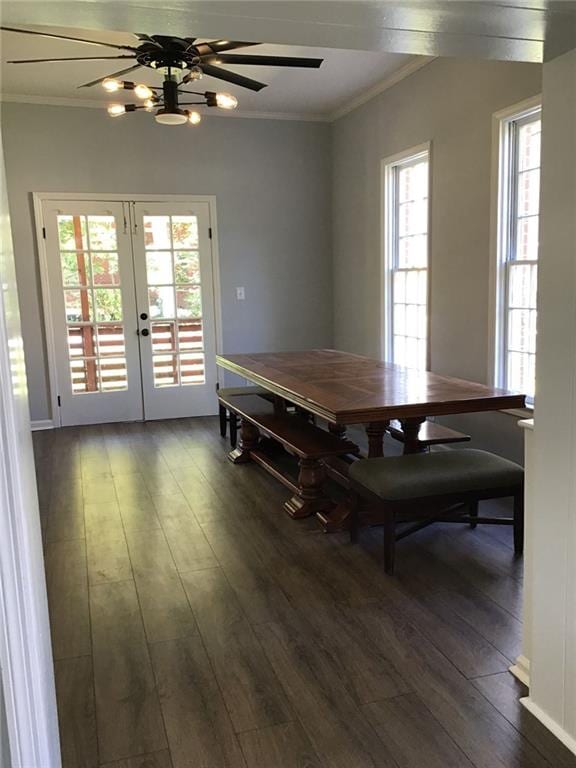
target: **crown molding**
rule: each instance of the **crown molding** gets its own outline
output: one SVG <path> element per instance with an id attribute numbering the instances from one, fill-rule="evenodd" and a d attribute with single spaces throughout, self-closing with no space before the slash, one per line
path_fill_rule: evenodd
<path id="1" fill-rule="evenodd" d="M 33 95 L 0 93 L 0 102 L 30 104 L 65 107 L 106 109 L 107 103 L 100 101 L 60 97 Z M 329 122 L 329 115 L 323 114 L 280 112 L 250 111 L 237 110 L 231 111 L 215 110 L 208 113 L 204 112 L 202 116 L 226 118 L 262 119 L 277 120 L 284 120 L 318 122 Z"/>
<path id="2" fill-rule="evenodd" d="M 333 111 L 328 117 L 329 122 L 333 122 L 348 114 L 373 98 L 391 88 L 400 82 L 434 61 L 438 57 L 415 56 L 407 64 L 395 71 L 389 76 L 354 98 L 339 108 Z"/>

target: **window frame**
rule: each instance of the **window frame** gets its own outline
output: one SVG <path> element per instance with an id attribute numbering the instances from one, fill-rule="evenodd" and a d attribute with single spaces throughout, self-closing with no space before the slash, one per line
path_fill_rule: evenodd
<path id="1" fill-rule="evenodd" d="M 490 382 L 493 386 L 508 389 L 507 373 L 508 295 L 511 264 L 538 264 L 538 259 L 510 259 L 509 255 L 516 246 L 518 217 L 513 212 L 517 203 L 517 146 L 518 128 L 531 121 L 536 116 L 542 117 L 542 101 L 539 95 L 493 114 L 493 127 L 491 246 L 491 275 L 489 357 Z M 527 398 L 526 410 L 533 411 L 533 398 Z M 524 416 L 526 411 L 513 411 Z"/>
<path id="2" fill-rule="evenodd" d="M 425 371 L 430 369 L 430 316 L 431 270 L 431 233 L 432 181 L 432 142 L 428 141 L 407 149 L 381 160 L 381 261 L 382 267 L 380 348 L 382 360 L 393 362 L 394 313 L 393 294 L 393 277 L 398 261 L 398 222 L 398 209 L 396 197 L 396 181 L 397 169 L 415 163 L 424 158 L 428 161 L 427 229 L 426 236 L 427 259 L 426 316 L 426 348 Z"/>

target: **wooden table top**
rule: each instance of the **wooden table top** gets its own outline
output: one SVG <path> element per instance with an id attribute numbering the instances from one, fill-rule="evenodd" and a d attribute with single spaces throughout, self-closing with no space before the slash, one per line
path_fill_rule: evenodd
<path id="1" fill-rule="evenodd" d="M 394 418 L 406 418 L 518 408 L 525 406 L 525 396 L 467 381 L 415 369 L 411 369 L 349 353 L 323 349 L 298 352 L 262 353 L 216 356 L 217 364 L 335 424 L 353 424 L 385 421 Z"/>

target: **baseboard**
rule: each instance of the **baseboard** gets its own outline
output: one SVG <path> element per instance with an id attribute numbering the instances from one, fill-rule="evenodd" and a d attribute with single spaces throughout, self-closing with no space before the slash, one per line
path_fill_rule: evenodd
<path id="1" fill-rule="evenodd" d="M 520 698 L 520 703 L 529 711 L 569 750 L 576 755 L 576 739 L 568 733 L 552 718 L 528 697 Z"/>
<path id="2" fill-rule="evenodd" d="M 54 422 L 50 419 L 44 419 L 42 420 L 35 420 L 31 421 L 31 430 L 34 431 L 49 430 L 54 428 Z"/>
<path id="3" fill-rule="evenodd" d="M 521 682 L 528 687 L 530 686 L 530 661 L 523 655 L 518 656 L 514 665 L 509 668 L 510 673 L 516 677 Z"/>

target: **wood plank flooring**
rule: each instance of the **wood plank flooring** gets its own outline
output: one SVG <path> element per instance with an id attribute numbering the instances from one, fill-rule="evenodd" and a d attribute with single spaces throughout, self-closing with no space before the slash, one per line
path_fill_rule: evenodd
<path id="1" fill-rule="evenodd" d="M 256 466 L 231 466 L 214 418 L 62 429 L 34 434 L 64 768 L 576 768 L 576 759 L 517 702 L 526 691 L 506 671 L 520 649 L 521 566 L 513 556 L 510 528 L 434 525 L 399 543 L 396 578 L 387 578 L 381 570 L 381 530 L 364 530 L 357 545 L 349 545 L 346 535 L 323 535 L 313 520 L 293 521 L 281 511 L 287 491 Z"/>

